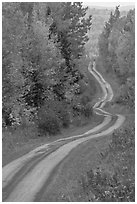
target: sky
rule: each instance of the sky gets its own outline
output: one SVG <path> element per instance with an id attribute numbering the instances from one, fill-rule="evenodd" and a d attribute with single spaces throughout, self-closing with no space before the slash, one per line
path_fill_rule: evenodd
<path id="1" fill-rule="evenodd" d="M 106 7 L 114 7 L 118 5 L 123 6 L 130 6 L 135 5 L 135 2 L 121 2 L 123 1 L 112 2 L 108 1 L 110 2 L 101 2 L 103 1 L 99 2 L 95 2 L 93 1 L 87 2 L 89 1 L 83 1 L 83 4 L 87 6 L 99 6 L 103 7 L 101 6 Z"/>

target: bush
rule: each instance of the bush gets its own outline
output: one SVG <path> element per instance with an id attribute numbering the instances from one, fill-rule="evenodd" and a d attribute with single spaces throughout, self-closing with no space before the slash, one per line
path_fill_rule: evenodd
<path id="1" fill-rule="evenodd" d="M 50 109 L 46 110 L 44 106 L 38 110 L 37 119 L 37 123 L 40 134 L 45 135 L 49 134 L 50 135 L 54 135 L 60 132 L 60 123 L 58 118 L 54 112 Z"/>
<path id="2" fill-rule="evenodd" d="M 131 148 L 132 146 L 134 149 L 135 141 L 135 126 L 134 128 L 133 124 L 131 125 L 130 126 L 126 128 L 122 128 L 119 130 L 117 130 L 113 133 L 112 138 L 112 142 L 111 142 L 109 151 L 126 151 L 126 150 Z"/>
<path id="3" fill-rule="evenodd" d="M 93 115 L 93 110 L 89 102 L 87 105 L 82 107 L 81 112 L 86 118 L 88 118 Z"/>
<path id="4" fill-rule="evenodd" d="M 116 99 L 115 102 L 119 104 L 126 105 L 130 108 L 132 108 L 132 110 L 135 106 L 135 91 L 134 82 L 133 85 L 130 85 L 126 84 L 121 87 L 119 95 Z"/>
<path id="5" fill-rule="evenodd" d="M 104 172 L 103 170 L 99 169 L 98 171 L 94 172 L 92 170 L 87 173 L 87 180 L 86 182 L 84 178 L 82 181 L 82 186 L 84 190 L 86 197 L 88 197 L 88 201 L 92 201 L 109 202 L 134 202 L 135 200 L 135 187 L 134 182 L 126 182 L 128 181 L 123 182 L 121 181 L 118 174 L 116 172 L 114 175 L 110 175 Z M 91 194 L 92 191 L 92 196 L 90 196 Z"/>
<path id="6" fill-rule="evenodd" d="M 86 179 L 82 177 L 82 185 L 83 191 L 85 196 L 88 201 L 113 202 L 131 202 L 135 201 L 135 177 L 134 179 L 135 171 L 135 129 L 134 124 L 130 123 L 128 127 L 117 130 L 113 133 L 112 137 L 112 141 L 108 149 L 105 153 L 105 156 L 102 157 L 103 161 L 103 162 L 98 169 L 97 167 L 94 171 L 92 170 L 88 172 L 87 173 Z M 92 198 L 91 195 L 91 191 L 92 193 Z M 109 170 L 112 169 L 111 171 Z"/>
<path id="7" fill-rule="evenodd" d="M 3 107 L 2 110 L 2 125 L 5 127 L 13 126 L 12 125 L 14 121 L 12 117 L 11 119 L 11 114 L 12 112 L 11 108 L 5 107 Z"/>
<path id="8" fill-rule="evenodd" d="M 87 118 L 88 118 L 93 115 L 93 110 L 90 103 L 86 104 L 85 106 L 80 104 L 76 106 L 77 105 L 73 106 L 74 115 L 76 116 L 79 115 L 82 115 L 86 117 Z"/>
<path id="9" fill-rule="evenodd" d="M 81 98 L 81 104 L 84 105 L 85 105 L 91 101 L 91 97 L 90 97 L 87 95 L 83 95 Z"/>
<path id="10" fill-rule="evenodd" d="M 55 99 L 54 101 L 49 100 L 48 102 L 47 100 L 45 106 L 44 104 L 44 109 L 55 118 L 57 119 L 60 125 L 60 127 L 64 127 L 65 128 L 69 127 L 70 122 L 70 118 L 69 111 L 67 104 L 65 102 L 59 101 Z"/>
<path id="11" fill-rule="evenodd" d="M 68 128 L 70 124 L 70 117 L 68 111 L 64 108 L 62 107 L 58 112 L 58 118 L 60 119 L 61 123 L 61 124 L 64 128 Z"/>

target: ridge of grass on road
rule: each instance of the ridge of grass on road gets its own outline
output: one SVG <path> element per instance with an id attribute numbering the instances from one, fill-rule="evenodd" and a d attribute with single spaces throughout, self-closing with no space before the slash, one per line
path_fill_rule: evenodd
<path id="1" fill-rule="evenodd" d="M 86 132 L 96 126 L 102 122 L 104 118 L 103 116 L 99 116 L 95 114 L 94 114 L 92 118 L 88 120 L 87 120 L 80 126 L 70 126 L 70 128 L 65 129 L 61 130 L 61 133 L 57 135 L 52 136 L 38 137 L 38 132 L 36 128 L 37 127 L 32 126 L 21 128 L 20 127 L 15 130 L 9 128 L 9 129 L 3 131 L 2 146 L 2 166 L 4 166 L 10 162 L 20 157 L 39 146 L 44 144 L 52 142 L 58 139 L 68 137 L 70 136 L 82 134 Z"/>
<path id="2" fill-rule="evenodd" d="M 113 161 L 103 160 L 105 153 L 112 141 L 112 134 L 109 134 L 111 135 L 101 137 L 99 138 L 93 139 L 80 145 L 69 154 L 56 169 L 56 173 L 54 174 L 53 174 L 51 183 L 45 188 L 45 192 L 40 196 L 41 198 L 40 202 L 85 202 L 90 201 L 93 199 L 89 196 L 93 197 L 93 193 L 88 190 L 88 194 L 86 197 L 86 189 L 84 192 L 84 188 L 86 188 L 86 183 L 84 186 L 84 184 L 88 178 L 87 177 L 87 172 L 90 172 L 91 170 L 96 171 L 99 167 L 104 168 L 105 172 L 113 173 L 111 172 L 114 171 L 114 165 Z M 126 120 L 124 124 L 118 129 L 123 129 L 128 127 L 129 123 L 133 122 L 134 124 L 134 115 L 130 111 L 126 110 Z M 125 108 L 117 105 L 112 107 L 118 108 L 114 110 L 118 110 L 122 112 L 118 112 L 119 114 L 123 113 Z M 120 165 L 116 160 L 115 162 L 115 166 Z M 111 107 L 108 108 L 112 109 Z"/>

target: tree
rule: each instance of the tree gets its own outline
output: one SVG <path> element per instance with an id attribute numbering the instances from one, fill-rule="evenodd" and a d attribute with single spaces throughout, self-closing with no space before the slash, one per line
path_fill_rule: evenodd
<path id="1" fill-rule="evenodd" d="M 135 10 L 130 10 L 127 15 L 128 16 L 123 16 L 121 17 L 117 6 L 114 14 L 111 13 L 109 21 L 106 24 L 105 28 L 100 37 L 99 46 L 99 51 L 100 57 L 102 64 L 107 72 L 111 73 L 116 78 L 118 82 L 120 87 L 117 102 L 119 102 L 128 105 L 131 107 L 135 106 L 134 105 L 134 89 L 135 57 Z"/>
<path id="2" fill-rule="evenodd" d="M 2 50 L 3 48 L 2 57 L 3 57 L 2 64 L 3 70 L 2 74 L 3 74 L 2 78 L 3 82 L 2 84 L 3 90 L 2 88 L 3 100 L 3 119 L 7 118 L 5 122 L 9 120 L 12 121 L 11 117 L 17 118 L 24 102 L 25 101 L 21 100 L 21 96 L 23 91 L 24 82 L 24 78 L 21 72 L 22 62 L 23 64 L 20 51 L 21 47 L 21 43 L 25 29 L 24 18 L 22 14 L 19 9 L 19 3 L 3 3 L 3 25 L 2 23 L 3 29 L 2 28 L 3 34 L 3 41 Z"/>
<path id="3" fill-rule="evenodd" d="M 3 106 L 6 110 L 9 106 L 8 115 L 15 113 L 17 109 L 19 117 L 21 118 L 25 111 L 38 113 L 41 108 L 45 107 L 47 108 L 46 113 L 51 112 L 47 110 L 53 108 L 50 106 L 45 106 L 45 104 L 54 102 L 57 104 L 63 103 L 63 106 L 65 106 L 69 114 L 70 110 L 67 106 L 70 106 L 71 99 L 80 94 L 80 84 L 79 82 L 83 77 L 77 65 L 76 67 L 75 65 L 84 51 L 84 45 L 87 40 L 87 31 L 90 27 L 91 23 L 91 16 L 87 19 L 84 18 L 87 9 L 83 8 L 81 3 L 56 3 L 20 2 L 18 3 L 4 3 L 3 6 L 3 79 Z"/>
<path id="4" fill-rule="evenodd" d="M 87 32 L 90 28 L 91 26 L 91 21 L 92 17 L 90 15 L 86 20 L 84 17 L 86 13 L 87 8 L 82 8 L 82 3 L 78 2 L 73 3 L 69 2 L 65 3 L 65 2 L 56 5 L 50 4 L 49 5 L 51 9 L 51 15 L 53 19 L 53 22 L 50 27 L 50 38 L 53 34 L 55 36 L 55 40 L 59 43 L 59 47 L 62 55 L 65 59 L 68 70 L 72 70 L 73 64 L 73 60 L 75 59 L 79 59 L 81 55 L 82 56 L 84 48 L 84 44 L 86 43 L 88 39 Z"/>
<path id="5" fill-rule="evenodd" d="M 116 6 L 116 8 L 114 14 L 112 12 L 110 13 L 110 17 L 108 21 L 108 22 L 105 23 L 104 29 L 101 35 L 100 34 L 99 43 L 99 49 L 100 55 L 103 55 L 101 56 L 106 58 L 109 54 L 108 48 L 109 44 L 109 39 L 113 26 L 119 18 L 120 16 L 119 6 Z"/>

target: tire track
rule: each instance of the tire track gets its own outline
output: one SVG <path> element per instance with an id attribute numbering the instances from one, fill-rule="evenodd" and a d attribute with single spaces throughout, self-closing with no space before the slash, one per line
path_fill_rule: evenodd
<path id="1" fill-rule="evenodd" d="M 51 143 L 43 145 L 39 147 L 27 154 L 18 159 L 3 167 L 3 201 L 14 202 L 28 202 L 36 200 L 36 196 L 39 195 L 43 187 L 46 183 L 53 171 L 55 172 L 55 167 L 75 148 L 82 143 L 94 138 L 100 137 L 111 133 L 122 125 L 125 119 L 125 117 L 121 115 L 117 115 L 113 116 L 109 113 L 101 109 L 107 102 L 112 100 L 113 96 L 113 92 L 111 86 L 109 85 L 95 68 L 95 63 L 93 63 L 93 68 L 90 63 L 88 68 L 89 72 L 93 75 L 100 84 L 102 88 L 103 94 L 104 96 L 94 105 L 94 109 L 97 114 L 104 116 L 104 121 L 99 125 L 84 134 L 78 135 L 71 137 L 60 139 Z M 116 120 L 113 125 L 114 118 Z"/>
<path id="2" fill-rule="evenodd" d="M 106 116 L 108 117 L 105 117 L 103 122 L 94 128 L 87 132 L 83 134 L 70 137 L 57 140 L 54 142 L 47 144 L 42 145 L 39 147 L 33 150 L 27 154 L 19 158 L 3 167 L 2 171 L 2 175 L 3 189 L 7 186 L 15 175 L 26 165 L 31 162 L 31 160 L 36 158 L 39 154 L 39 158 L 40 157 L 44 154 L 42 153 L 46 153 L 51 150 L 49 149 L 52 148 L 53 150 L 53 146 L 58 145 L 58 143 L 63 142 L 67 142 L 68 140 L 77 139 L 77 138 L 87 136 L 88 134 L 95 133 L 101 130 L 105 127 L 111 122 L 112 118 L 110 116 Z"/>
<path id="3" fill-rule="evenodd" d="M 74 141 L 68 143 L 62 146 L 54 152 L 40 162 L 34 167 L 32 171 L 27 174 L 24 179 L 20 181 L 20 182 L 14 189 L 5 201 L 8 202 L 17 202 L 15 201 L 22 202 L 30 202 L 36 199 L 36 195 L 41 191 L 43 186 L 46 182 L 52 173 L 52 172 L 57 165 L 70 153 L 72 149 L 76 148 L 78 145 L 91 139 L 100 137 L 106 135 L 111 134 L 114 130 L 121 126 L 124 121 L 124 117 L 119 115 L 117 120 L 115 124 L 106 130 L 100 133 L 94 134 L 96 135 L 91 135 L 85 138 L 81 138 Z"/>

